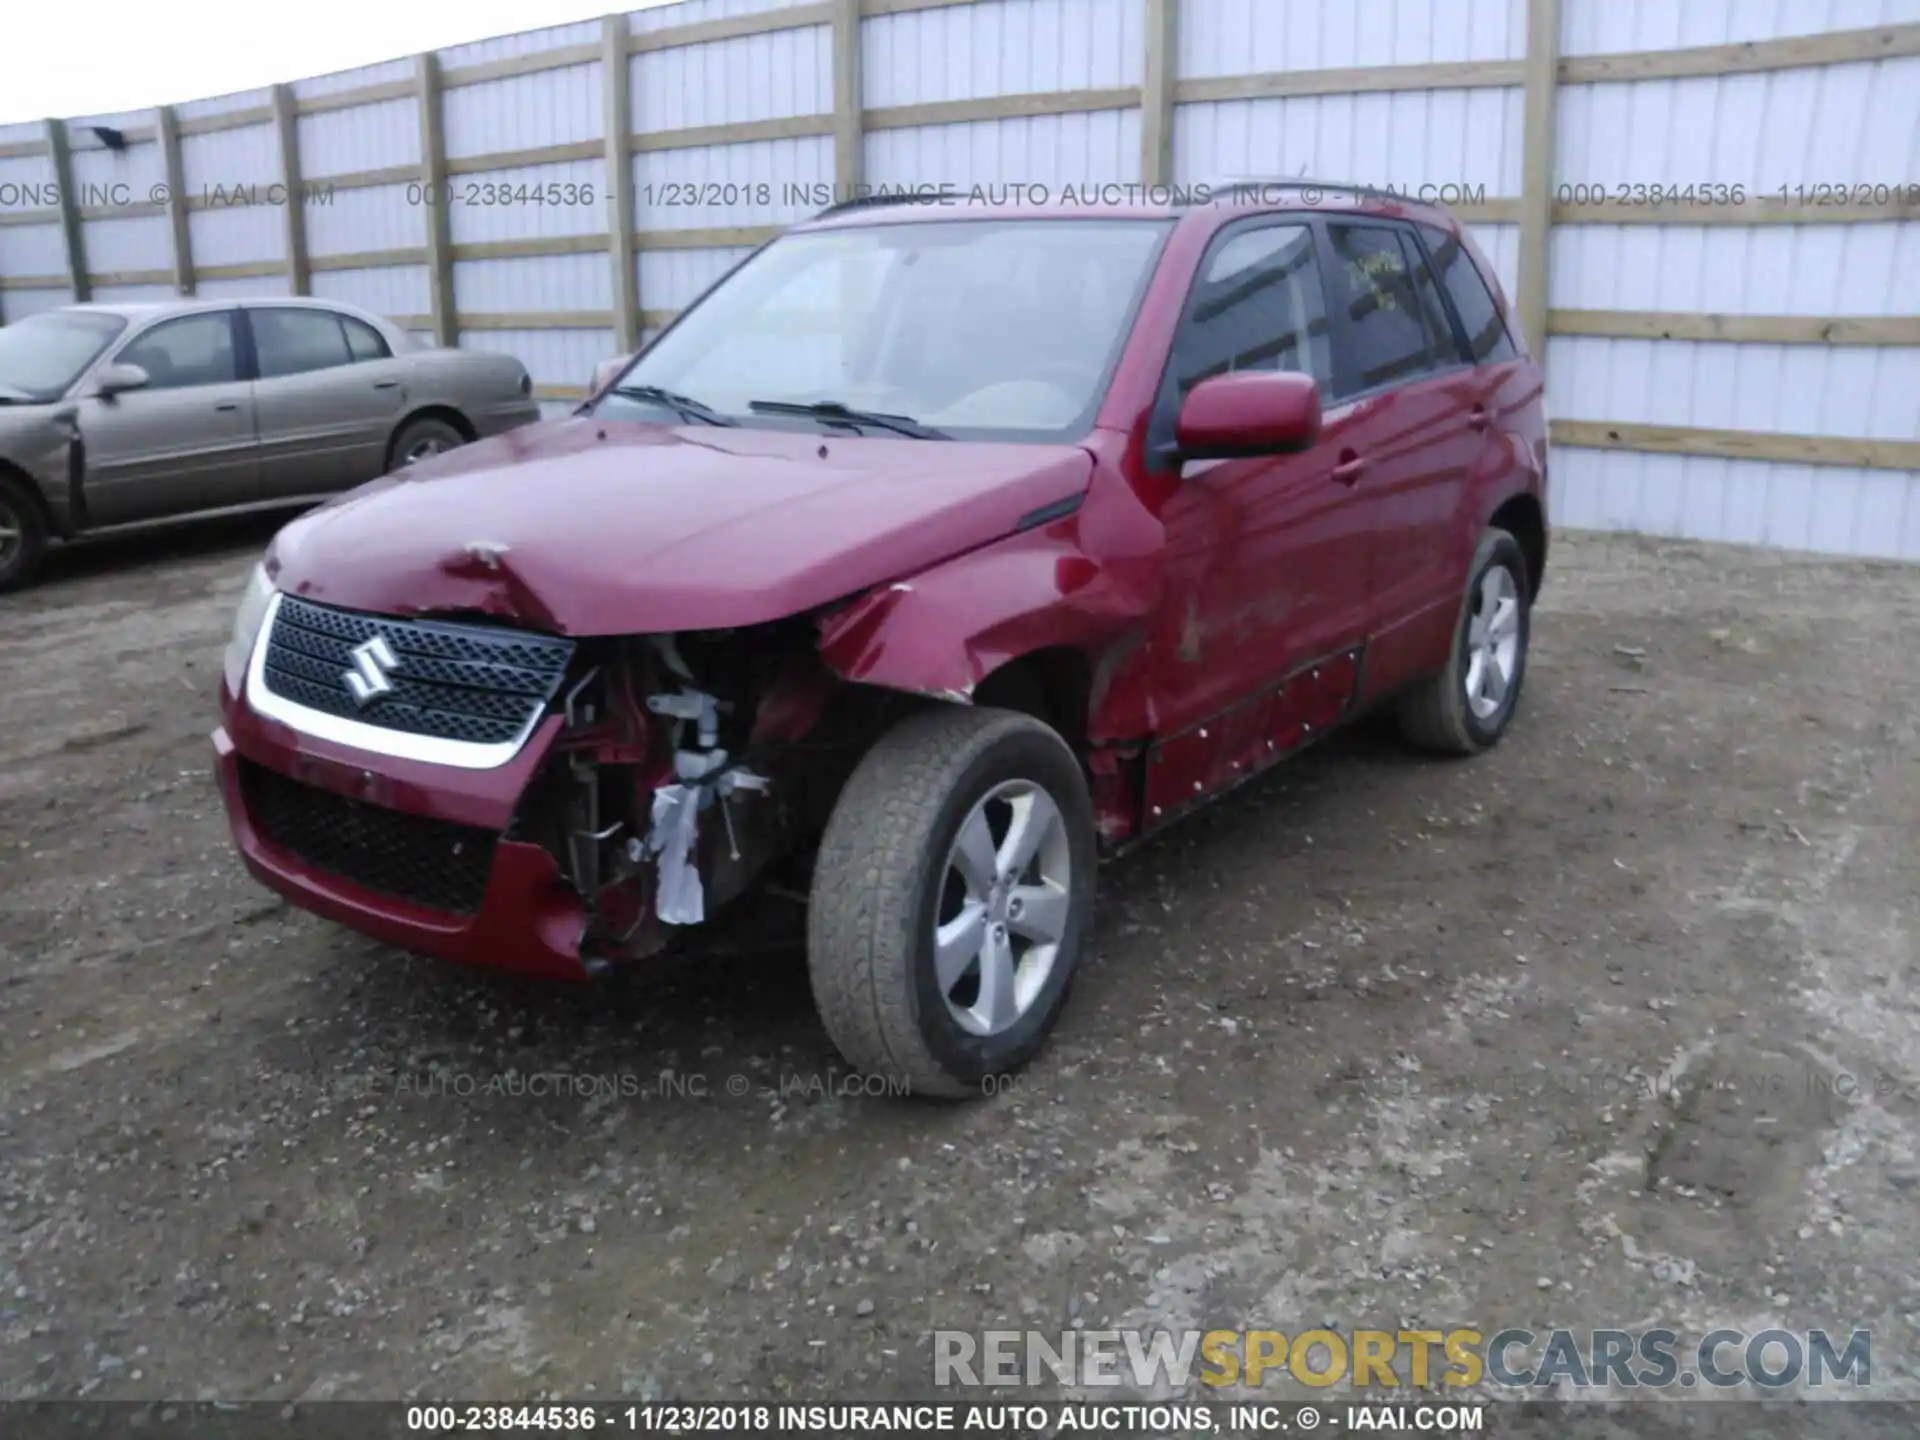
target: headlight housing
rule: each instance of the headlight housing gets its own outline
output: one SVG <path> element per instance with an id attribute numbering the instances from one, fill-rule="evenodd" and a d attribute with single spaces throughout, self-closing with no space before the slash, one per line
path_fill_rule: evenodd
<path id="1" fill-rule="evenodd" d="M 243 678 L 251 658 L 253 648 L 275 591 L 263 562 L 254 566 L 236 612 L 225 664 L 228 679 Z"/>

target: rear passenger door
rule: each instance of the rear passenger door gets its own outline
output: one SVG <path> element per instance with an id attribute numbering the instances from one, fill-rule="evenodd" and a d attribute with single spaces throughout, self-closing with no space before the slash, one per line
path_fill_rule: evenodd
<path id="1" fill-rule="evenodd" d="M 385 470 L 386 448 L 407 404 L 401 362 L 392 359 L 383 336 L 356 318 L 316 307 L 256 305 L 242 311 L 250 331 L 256 374 L 253 390 L 260 434 L 263 487 L 270 498 L 288 498 L 338 491 L 377 477 Z"/>
<path id="2" fill-rule="evenodd" d="M 1335 391 L 1350 424 L 1338 458 L 1348 469 L 1367 516 L 1371 632 L 1364 690 L 1368 697 L 1395 688 L 1430 667 L 1452 633 L 1463 581 L 1450 539 L 1472 469 L 1485 443 L 1487 415 L 1474 370 L 1465 360 L 1450 316 L 1411 225 L 1369 218 L 1326 223 L 1333 308 Z"/>

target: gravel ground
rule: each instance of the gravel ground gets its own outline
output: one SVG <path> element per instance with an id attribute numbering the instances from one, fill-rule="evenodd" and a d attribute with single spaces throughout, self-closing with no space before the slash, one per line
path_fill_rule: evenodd
<path id="1" fill-rule="evenodd" d="M 1108 870 L 1094 948 L 1053 1048 L 1010 1094 L 952 1109 L 860 1095 L 814 1021 L 796 954 L 764 953 L 672 971 L 617 997 L 512 984 L 397 953 L 277 903 L 233 859 L 208 764 L 216 673 L 234 599 L 270 527 L 254 522 L 62 554 L 42 587 L 0 606 L 0 1396 L 220 1398 L 637 1396 L 869 1398 L 927 1392 L 933 1327 L 1453 1325 L 1871 1328 L 1877 1396 L 1920 1394 L 1912 1208 L 1920 1174 L 1920 1009 L 1914 1000 L 1920 571 L 1601 537 L 1558 538 L 1520 723 L 1498 752 L 1466 764 L 1418 760 L 1371 730 L 1336 739 Z"/>

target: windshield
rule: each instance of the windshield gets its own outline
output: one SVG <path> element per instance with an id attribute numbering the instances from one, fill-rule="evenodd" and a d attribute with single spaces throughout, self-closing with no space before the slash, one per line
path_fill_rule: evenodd
<path id="1" fill-rule="evenodd" d="M 125 320 L 112 314 L 56 309 L 0 327 L 0 403 L 10 396 L 40 403 L 57 399 L 125 327 Z"/>
<path id="2" fill-rule="evenodd" d="M 760 251 L 648 349 L 618 383 L 622 391 L 651 386 L 649 396 L 609 393 L 594 406 L 598 416 L 657 420 L 676 413 L 662 393 L 745 425 L 850 424 L 874 433 L 913 433 L 861 420 L 862 415 L 917 421 L 918 433 L 965 438 L 1063 439 L 1090 424 L 1168 226 L 1164 221 L 988 220 L 898 224 L 787 235 Z M 778 413 L 777 407 L 820 405 L 844 406 L 843 419 Z"/>

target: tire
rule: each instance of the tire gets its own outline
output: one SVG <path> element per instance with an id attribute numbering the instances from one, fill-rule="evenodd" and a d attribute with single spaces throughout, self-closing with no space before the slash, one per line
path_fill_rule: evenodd
<path id="1" fill-rule="evenodd" d="M 47 517 L 37 495 L 26 485 L 10 476 L 0 474 L 0 593 L 26 587 L 36 577 L 45 554 L 48 537 Z"/>
<path id="2" fill-rule="evenodd" d="M 851 1066 L 916 1096 L 958 1098 L 991 1092 L 995 1080 L 1020 1070 L 1039 1052 L 1064 1007 L 1093 908 L 1096 850 L 1091 801 L 1077 758 L 1056 732 L 1025 714 L 973 707 L 943 707 L 911 717 L 879 740 L 848 779 L 828 822 L 815 865 L 808 920 L 809 971 L 816 1006 L 832 1041 Z M 1046 813 L 1034 796 L 1051 799 L 1058 825 L 1043 828 L 1039 852 L 1013 883 L 971 883 L 956 862 L 961 831 L 984 819 L 993 861 L 1007 862 L 1014 824 Z M 943 921 L 959 937 L 944 984 L 936 960 L 935 929 Z M 985 968 L 1003 954 L 1008 967 L 990 966 L 1007 985 L 986 984 Z"/>
<path id="3" fill-rule="evenodd" d="M 1467 756 L 1484 752 L 1499 742 L 1515 716 L 1525 676 L 1530 636 L 1531 598 L 1528 587 L 1528 567 L 1518 541 L 1505 530 L 1488 529 L 1473 559 L 1446 667 L 1401 701 L 1397 715 L 1402 735 L 1414 746 L 1441 754 Z M 1498 635 L 1488 648 L 1480 643 L 1485 616 L 1498 612 L 1503 600 L 1512 600 L 1511 621 L 1504 622 L 1510 649 Z M 1510 656 L 1504 668 L 1497 663 L 1501 654 Z M 1495 698 L 1496 684 L 1502 674 L 1506 677 Z M 1469 685 L 1479 685 L 1478 694 L 1470 696 Z"/>
<path id="4" fill-rule="evenodd" d="M 398 470 L 409 464 L 458 447 L 468 442 L 465 435 L 451 423 L 433 417 L 421 417 L 407 422 L 396 435 L 389 452 L 389 471 Z"/>

